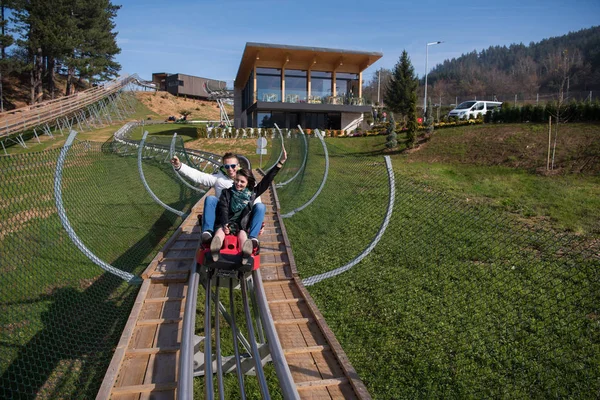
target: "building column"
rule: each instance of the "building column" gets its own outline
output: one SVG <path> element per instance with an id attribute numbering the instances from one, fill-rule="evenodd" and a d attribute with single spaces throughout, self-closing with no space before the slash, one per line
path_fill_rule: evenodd
<path id="1" fill-rule="evenodd" d="M 281 102 L 284 102 L 285 100 L 285 66 L 283 66 L 281 70 Z"/>
<path id="2" fill-rule="evenodd" d="M 253 100 L 252 104 L 256 103 L 257 101 L 257 86 L 256 67 L 256 61 L 254 62 L 253 71 Z"/>
<path id="3" fill-rule="evenodd" d="M 333 97 L 337 96 L 337 92 L 336 75 L 336 71 L 333 71 L 332 76 L 332 93 Z"/>
<path id="4" fill-rule="evenodd" d="M 362 72 L 363 71 L 359 72 L 359 79 L 358 96 L 360 98 L 362 98 Z"/>

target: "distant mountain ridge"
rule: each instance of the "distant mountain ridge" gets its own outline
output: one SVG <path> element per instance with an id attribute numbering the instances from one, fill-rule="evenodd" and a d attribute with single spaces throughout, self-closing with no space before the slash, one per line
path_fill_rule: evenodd
<path id="1" fill-rule="evenodd" d="M 563 76 L 561 68 L 568 63 L 568 89 L 572 91 L 600 91 L 600 25 L 561 36 L 548 38 L 536 43 L 532 41 L 528 46 L 521 43 L 508 46 L 492 46 L 479 52 L 473 51 L 438 65 L 428 74 L 428 85 L 432 90 L 431 95 L 433 99 L 443 95 L 463 96 L 476 95 L 484 96 L 499 95 L 547 93 L 558 90 Z"/>

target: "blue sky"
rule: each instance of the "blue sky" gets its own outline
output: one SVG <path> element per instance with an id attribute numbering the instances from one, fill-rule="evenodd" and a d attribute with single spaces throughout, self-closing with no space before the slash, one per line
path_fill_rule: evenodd
<path id="1" fill-rule="evenodd" d="M 425 43 L 441 40 L 445 43 L 429 47 L 429 70 L 438 63 L 474 50 L 479 51 L 493 45 L 527 44 L 600 24 L 600 0 L 543 1 L 515 0 L 483 1 L 479 0 L 429 1 L 318 1 L 308 0 L 286 1 L 252 0 L 243 1 L 141 0 L 123 0 L 116 20 L 117 40 L 122 52 L 115 58 L 122 64 L 122 73 L 138 73 L 142 78 L 150 79 L 152 72 L 182 73 L 233 82 L 246 42 L 256 42 L 383 52 L 383 57 L 365 72 L 364 79 L 370 79 L 374 71 L 380 67 L 393 68 L 403 49 L 407 50 L 417 74 L 422 77 L 425 72 Z"/>

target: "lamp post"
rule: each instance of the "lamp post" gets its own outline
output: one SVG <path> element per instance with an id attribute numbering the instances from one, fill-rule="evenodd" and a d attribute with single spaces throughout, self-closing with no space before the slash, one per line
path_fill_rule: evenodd
<path id="1" fill-rule="evenodd" d="M 434 45 L 436 45 L 444 42 L 440 41 L 437 41 L 435 42 L 427 43 L 426 48 L 426 63 L 425 82 L 424 103 L 423 110 L 424 108 L 424 116 L 426 115 L 427 103 L 427 85 L 428 65 L 428 47 Z"/>

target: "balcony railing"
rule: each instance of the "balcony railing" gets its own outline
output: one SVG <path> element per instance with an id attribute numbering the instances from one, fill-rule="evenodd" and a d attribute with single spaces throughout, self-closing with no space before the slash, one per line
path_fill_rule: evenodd
<path id="1" fill-rule="evenodd" d="M 312 96 L 302 97 L 296 94 L 286 94 L 284 100 L 287 103 L 297 103 L 320 104 L 350 105 L 354 105 L 358 106 L 367 105 L 368 103 L 363 97 L 339 96 Z M 279 93 L 270 93 L 264 92 L 258 97 L 258 101 L 269 102 L 279 102 L 281 101 Z"/>

